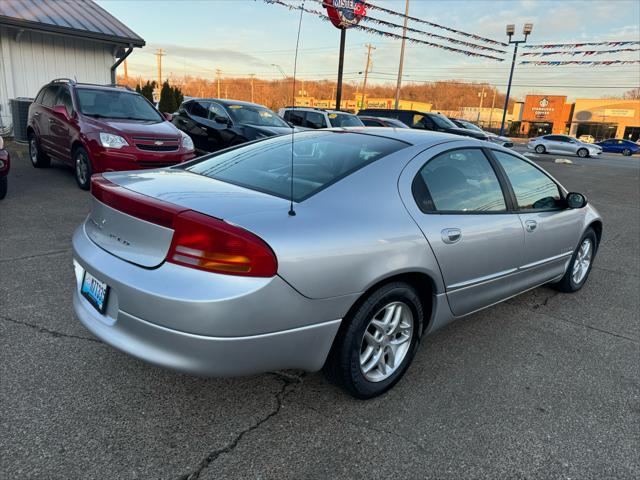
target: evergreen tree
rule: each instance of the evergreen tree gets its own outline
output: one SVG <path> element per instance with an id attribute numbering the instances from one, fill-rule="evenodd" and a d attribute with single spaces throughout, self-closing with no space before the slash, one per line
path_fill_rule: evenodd
<path id="1" fill-rule="evenodd" d="M 176 99 L 174 91 L 167 81 L 165 81 L 162 86 L 158 108 L 161 112 L 166 113 L 174 113 L 177 109 Z"/>
<path id="2" fill-rule="evenodd" d="M 184 96 L 182 92 L 179 87 L 173 87 L 172 89 L 175 100 L 177 107 L 181 105 L 184 100 Z"/>
<path id="3" fill-rule="evenodd" d="M 142 86 L 140 93 L 150 101 L 150 102 L 155 103 L 153 99 L 153 92 L 155 88 L 156 84 L 155 82 L 156 81 L 152 82 L 147 81 L 144 86 Z"/>
<path id="4" fill-rule="evenodd" d="M 136 84 L 135 91 L 140 94 L 142 93 L 141 89 L 139 84 Z"/>

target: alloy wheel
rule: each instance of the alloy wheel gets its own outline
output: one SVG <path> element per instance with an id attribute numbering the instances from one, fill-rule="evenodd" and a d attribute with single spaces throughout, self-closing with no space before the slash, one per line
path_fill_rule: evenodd
<path id="1" fill-rule="evenodd" d="M 75 165 L 76 171 L 76 176 L 79 184 L 83 185 L 87 183 L 88 173 L 88 169 L 87 160 L 84 154 L 81 152 L 76 155 L 76 161 Z"/>
<path id="2" fill-rule="evenodd" d="M 588 155 L 588 151 L 585 149 L 579 149 L 577 152 L 578 156 L 582 158 L 586 158 Z"/>
<path id="3" fill-rule="evenodd" d="M 587 274 L 591 263 L 593 250 L 592 241 L 587 237 L 582 243 L 573 264 L 572 275 L 573 282 L 578 285 L 583 281 Z"/>
<path id="4" fill-rule="evenodd" d="M 33 135 L 30 139 L 29 144 L 29 154 L 32 164 L 36 165 L 38 161 L 38 150 L 36 138 Z"/>
<path id="5" fill-rule="evenodd" d="M 365 330 L 361 344 L 360 353 L 360 369 L 365 378 L 372 382 L 380 382 L 391 376 L 401 365 L 409 350 L 414 332 L 414 316 L 410 307 L 402 302 L 391 302 L 378 311 L 370 321 Z"/>
<path id="6" fill-rule="evenodd" d="M 624 149 L 622 152 L 623 155 L 625 156 L 629 156 L 631 155 L 631 151 L 628 149 Z"/>
<path id="7" fill-rule="evenodd" d="M 545 153 L 545 147 L 541 145 L 537 145 L 539 146 L 536 146 L 535 151 L 540 154 Z"/>

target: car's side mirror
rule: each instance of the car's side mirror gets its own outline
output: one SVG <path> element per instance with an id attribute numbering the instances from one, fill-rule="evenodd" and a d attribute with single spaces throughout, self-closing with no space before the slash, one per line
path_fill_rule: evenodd
<path id="1" fill-rule="evenodd" d="M 69 115 L 65 106 L 63 105 L 57 105 L 53 107 L 53 110 L 56 114 L 61 115 L 66 119 L 69 119 Z"/>
<path id="2" fill-rule="evenodd" d="M 229 124 L 229 120 L 226 117 L 222 116 L 215 116 L 214 119 L 215 122 L 221 124 Z"/>
<path id="3" fill-rule="evenodd" d="M 575 209 L 579 209 L 585 207 L 588 203 L 586 198 L 583 194 L 575 192 L 571 192 L 566 195 L 566 201 L 568 208 Z"/>

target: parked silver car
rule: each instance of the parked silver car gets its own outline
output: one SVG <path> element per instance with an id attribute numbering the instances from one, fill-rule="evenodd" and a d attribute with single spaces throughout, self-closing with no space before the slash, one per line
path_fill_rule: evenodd
<path id="1" fill-rule="evenodd" d="M 597 145 L 586 143 L 572 137 L 565 135 L 546 135 L 541 137 L 531 138 L 527 144 L 527 148 L 540 154 L 549 153 L 569 155 L 576 155 L 583 158 L 591 156 L 596 156 L 602 154 L 602 148 Z"/>
<path id="2" fill-rule="evenodd" d="M 510 150 L 470 138 L 418 130 L 367 127 L 353 130 L 316 130 L 295 134 L 293 153 L 291 136 L 274 137 L 218 152 L 175 167 L 150 171 L 105 173 L 92 179 L 92 209 L 72 238 L 77 283 L 72 301 L 78 318 L 92 332 L 111 346 L 155 364 L 193 374 L 215 376 L 241 375 L 290 368 L 314 371 L 324 368 L 330 379 L 358 398 L 370 398 L 390 388 L 403 376 L 424 337 L 450 322 L 547 282 L 568 293 L 582 288 L 587 278 L 602 235 L 602 219 L 581 193 L 570 193 L 538 166 Z"/>

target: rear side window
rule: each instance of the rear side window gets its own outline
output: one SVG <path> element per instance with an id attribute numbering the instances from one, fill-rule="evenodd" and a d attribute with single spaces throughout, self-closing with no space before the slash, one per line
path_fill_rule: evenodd
<path id="1" fill-rule="evenodd" d="M 208 114 L 210 103 L 208 102 L 201 102 L 195 101 L 190 103 L 188 107 L 188 111 L 191 115 L 203 118 L 208 118 Z"/>
<path id="2" fill-rule="evenodd" d="M 285 120 L 296 126 L 304 126 L 306 114 L 304 112 L 292 110 L 285 111 L 284 118 Z"/>
<path id="3" fill-rule="evenodd" d="M 306 112 L 306 118 L 305 127 L 317 129 L 322 128 L 326 128 L 327 126 L 325 118 L 323 113 L 317 112 Z"/>
<path id="4" fill-rule="evenodd" d="M 45 88 L 41 103 L 44 106 L 52 108 L 55 104 L 56 99 L 59 88 L 58 86 L 49 86 Z"/>
<path id="5" fill-rule="evenodd" d="M 413 190 L 414 196 L 421 210 L 427 212 L 470 213 L 497 212 L 506 211 L 506 205 L 503 193 L 497 177 L 489 161 L 480 149 L 459 149 L 438 155 L 425 164 L 414 181 Z"/>
<path id="6" fill-rule="evenodd" d="M 363 124 L 359 118 L 354 115 L 345 114 L 339 113 L 330 113 L 328 116 L 333 127 L 354 127 L 363 126 Z"/>
<path id="7" fill-rule="evenodd" d="M 298 202 L 303 200 L 370 163 L 408 146 L 406 143 L 391 139 L 355 133 L 342 133 L 323 130 L 296 133 L 293 151 L 293 200 Z M 256 143 L 247 144 L 203 160 L 186 168 L 187 171 L 284 198 L 290 198 L 291 184 L 292 139 L 290 135 L 266 139 Z"/>
<path id="8" fill-rule="evenodd" d="M 517 200 L 518 208 L 526 210 L 546 210 L 562 208 L 562 200 L 558 186 L 545 174 L 534 166 L 512 155 L 497 151 L 493 151 L 494 155 L 505 171 L 514 191 Z"/>
<path id="9" fill-rule="evenodd" d="M 70 116 L 72 115 L 73 111 L 73 106 L 71 96 L 69 90 L 64 87 L 59 88 L 59 92 L 55 105 L 63 105 Z"/>

